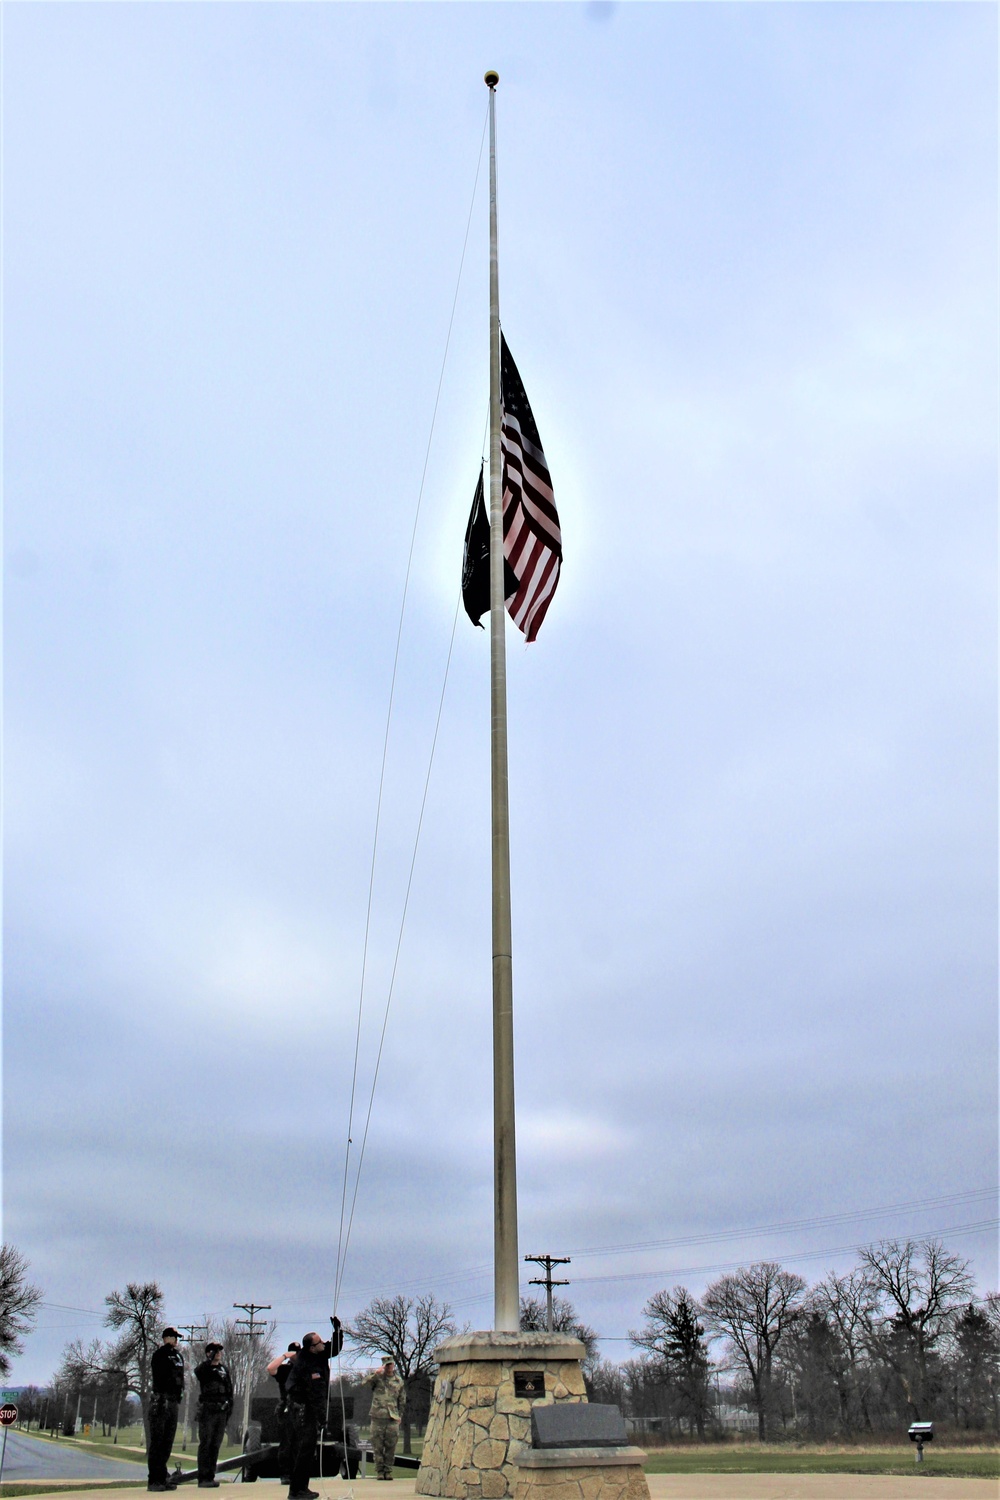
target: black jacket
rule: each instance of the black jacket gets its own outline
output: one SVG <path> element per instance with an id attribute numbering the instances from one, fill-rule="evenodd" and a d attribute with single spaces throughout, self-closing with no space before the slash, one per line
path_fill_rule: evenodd
<path id="1" fill-rule="evenodd" d="M 231 1412 L 233 1408 L 233 1384 L 229 1371 L 223 1363 L 216 1365 L 206 1358 L 194 1371 L 200 1387 L 200 1406 L 207 1410 Z"/>
<path id="2" fill-rule="evenodd" d="M 300 1350 L 287 1367 L 289 1372 L 285 1380 L 283 1393 L 288 1402 L 303 1405 L 316 1412 L 325 1409 L 330 1377 L 329 1360 L 341 1350 L 343 1343 L 343 1333 L 339 1326 L 334 1331 L 334 1342 L 328 1341 L 320 1349 L 307 1351 Z"/>
<path id="3" fill-rule="evenodd" d="M 287 1382 L 291 1372 L 291 1360 L 279 1366 L 274 1376 L 280 1390 L 279 1405 L 280 1409 L 284 1412 L 287 1402 L 287 1392 L 286 1390 Z"/>
<path id="4" fill-rule="evenodd" d="M 153 1392 L 157 1395 L 164 1395 L 177 1400 L 182 1397 L 184 1388 L 184 1361 L 179 1349 L 165 1343 L 153 1353 L 150 1364 Z"/>

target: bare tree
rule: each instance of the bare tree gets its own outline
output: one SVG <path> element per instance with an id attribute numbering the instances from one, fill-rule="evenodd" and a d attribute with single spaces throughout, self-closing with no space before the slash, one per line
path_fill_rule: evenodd
<path id="1" fill-rule="evenodd" d="M 240 1320 L 226 1319 L 217 1324 L 207 1321 L 210 1330 L 205 1337 L 223 1345 L 223 1359 L 231 1374 L 234 1390 L 234 1406 L 227 1428 L 230 1441 L 241 1443 L 243 1438 L 242 1425 L 245 1398 L 248 1388 L 251 1398 L 258 1386 L 268 1381 L 267 1366 L 275 1353 L 274 1343 L 277 1324 L 273 1321 L 257 1324 L 252 1341 L 247 1326 L 240 1326 Z"/>
<path id="2" fill-rule="evenodd" d="M 984 1312 L 995 1332 L 1000 1336 L 1000 1292 L 991 1292 L 986 1295 L 983 1304 Z"/>
<path id="3" fill-rule="evenodd" d="M 100 1339 L 94 1338 L 85 1348 L 80 1338 L 66 1345 L 57 1378 L 74 1392 L 76 1396 L 74 1427 L 79 1419 L 84 1392 L 88 1389 L 95 1393 L 105 1372 L 105 1351 Z"/>
<path id="4" fill-rule="evenodd" d="M 585 1349 L 583 1364 L 588 1374 L 598 1359 L 598 1338 L 595 1331 L 579 1319 L 572 1304 L 568 1299 L 554 1296 L 552 1301 L 553 1311 L 553 1331 L 570 1334 L 583 1342 Z M 521 1297 L 520 1302 L 520 1327 L 522 1331 L 547 1332 L 547 1304 L 537 1297 Z"/>
<path id="5" fill-rule="evenodd" d="M 725 1338 L 735 1359 L 747 1375 L 758 1420 L 758 1435 L 761 1442 L 767 1441 L 773 1407 L 773 1385 L 775 1352 L 802 1300 L 807 1283 L 797 1274 L 785 1271 L 777 1263 L 760 1262 L 721 1278 L 708 1287 L 702 1300 L 702 1309 L 708 1329 L 714 1336 Z"/>
<path id="6" fill-rule="evenodd" d="M 6 1377 L 11 1371 L 11 1357 L 23 1352 L 23 1339 L 34 1326 L 36 1311 L 43 1295 L 42 1290 L 28 1281 L 28 1260 L 11 1244 L 3 1244 L 0 1248 L 0 1376 Z"/>
<path id="7" fill-rule="evenodd" d="M 868 1347 L 866 1332 L 877 1303 L 869 1278 L 862 1268 L 855 1268 L 842 1277 L 831 1271 L 810 1293 L 810 1306 L 822 1314 L 837 1334 L 838 1360 L 830 1373 L 836 1385 L 840 1411 L 840 1424 L 845 1433 L 873 1427 L 868 1400 L 871 1375 L 865 1359 Z"/>
<path id="8" fill-rule="evenodd" d="M 597 1359 L 590 1376 L 591 1392 L 590 1399 L 600 1403 L 616 1405 L 625 1413 L 626 1384 L 621 1366 L 610 1361 Z"/>
<path id="9" fill-rule="evenodd" d="M 160 1342 L 160 1324 L 162 1312 L 163 1294 L 156 1282 L 146 1283 L 128 1283 L 123 1291 L 114 1291 L 104 1298 L 108 1310 L 104 1320 L 106 1326 L 118 1331 L 119 1336 L 107 1349 L 107 1365 L 122 1372 L 126 1390 L 139 1396 L 146 1446 L 149 1440 L 149 1409 L 151 1389 L 150 1360 Z"/>
<path id="10" fill-rule="evenodd" d="M 406 1388 L 406 1401 L 402 1421 L 405 1454 L 411 1453 L 412 1417 L 410 1396 L 420 1382 L 426 1382 L 435 1370 L 433 1351 L 438 1341 L 456 1331 L 449 1304 L 440 1302 L 431 1294 L 415 1299 L 400 1295 L 390 1298 L 376 1298 L 344 1328 L 345 1335 L 363 1352 L 373 1356 L 386 1354 L 392 1357 Z"/>
<path id="11" fill-rule="evenodd" d="M 940 1241 L 886 1240 L 861 1250 L 860 1261 L 872 1294 L 865 1331 L 869 1349 L 895 1371 L 915 1419 L 919 1421 L 931 1395 L 931 1374 L 936 1345 L 949 1326 L 954 1311 L 973 1294 L 974 1284 L 967 1261 L 945 1249 Z"/>
<path id="12" fill-rule="evenodd" d="M 954 1416 L 956 1424 L 969 1430 L 986 1428 L 990 1424 L 1000 1436 L 1000 1332 L 995 1328 L 986 1312 L 971 1302 L 960 1314 L 953 1317 L 951 1332 L 952 1353 L 950 1385 L 954 1396 Z"/>
<path id="13" fill-rule="evenodd" d="M 104 1372 L 105 1366 L 105 1350 L 100 1340 L 95 1338 L 85 1347 L 81 1339 L 74 1340 L 66 1345 L 58 1374 L 59 1379 L 77 1383 L 91 1379 Z"/>
<path id="14" fill-rule="evenodd" d="M 629 1339 L 633 1346 L 647 1351 L 663 1368 L 673 1392 L 678 1415 L 697 1431 L 699 1437 L 704 1439 L 706 1419 L 710 1413 L 709 1362 L 704 1326 L 699 1320 L 699 1308 L 682 1285 L 672 1291 L 660 1290 L 648 1300 L 643 1310 L 646 1323 L 642 1330 L 629 1330 Z"/>

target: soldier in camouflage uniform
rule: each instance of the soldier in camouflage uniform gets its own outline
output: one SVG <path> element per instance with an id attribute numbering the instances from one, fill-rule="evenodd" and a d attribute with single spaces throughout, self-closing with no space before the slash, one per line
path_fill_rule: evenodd
<path id="1" fill-rule="evenodd" d="M 399 1430 L 399 1421 L 405 1405 L 405 1389 L 403 1380 L 396 1374 L 393 1359 L 385 1355 L 382 1367 L 369 1376 L 365 1382 L 373 1391 L 371 1410 L 371 1436 L 377 1479 L 393 1480 L 392 1470 Z"/>

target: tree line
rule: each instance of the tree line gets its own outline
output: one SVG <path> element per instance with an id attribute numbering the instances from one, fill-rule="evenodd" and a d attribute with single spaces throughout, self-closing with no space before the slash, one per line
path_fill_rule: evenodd
<path id="1" fill-rule="evenodd" d="M 599 1357 L 597 1333 L 579 1320 L 567 1299 L 554 1298 L 554 1329 L 574 1333 L 585 1345 L 584 1372 L 590 1399 L 617 1403 L 628 1418 L 670 1437 L 718 1438 L 734 1408 L 752 1414 L 760 1441 L 791 1437 L 816 1441 L 896 1434 L 911 1421 L 933 1419 L 962 1432 L 1000 1436 L 1000 1299 L 995 1293 L 976 1301 L 969 1264 L 935 1239 L 882 1241 L 860 1251 L 857 1264 L 843 1276 L 832 1272 L 813 1286 L 775 1262 L 760 1261 L 719 1277 L 696 1299 L 682 1286 L 656 1291 L 643 1306 L 643 1323 L 627 1335 L 636 1355 L 618 1364 Z M 108 1435 L 137 1418 L 148 1431 L 150 1360 L 160 1341 L 164 1317 L 162 1289 L 151 1283 L 130 1283 L 104 1297 L 108 1338 L 69 1342 L 48 1389 L 22 1393 L 24 1416 L 69 1431 L 88 1420 Z M 417 1297 L 376 1297 L 344 1327 L 358 1352 L 375 1357 L 390 1353 L 407 1388 L 404 1451 L 427 1420 L 435 1370 L 433 1348 L 457 1328 L 449 1306 L 430 1295 Z M 230 1439 L 239 1443 L 244 1394 L 273 1394 L 265 1366 L 275 1356 L 275 1323 L 257 1325 L 252 1338 L 244 1324 L 207 1317 L 186 1329 L 189 1374 L 209 1338 L 222 1344 L 236 1392 Z M 42 1293 L 27 1281 L 27 1264 L 11 1246 L 0 1250 L 0 1374 L 9 1374 L 11 1353 L 19 1352 Z M 547 1311 L 538 1298 L 521 1301 L 521 1328 L 544 1330 Z M 185 1427 L 191 1436 L 197 1396 L 189 1379 Z"/>
<path id="2" fill-rule="evenodd" d="M 644 1305 L 642 1326 L 628 1334 L 639 1355 L 620 1364 L 599 1360 L 588 1374 L 594 1398 L 616 1403 L 631 1417 L 658 1423 L 664 1435 L 719 1436 L 726 1404 L 754 1414 L 759 1441 L 791 1436 L 816 1441 L 897 1433 L 912 1421 L 934 1419 L 962 1432 L 1000 1435 L 1000 1300 L 995 1293 L 977 1302 L 969 1264 L 934 1239 L 884 1241 L 861 1250 L 857 1265 L 843 1276 L 832 1272 L 813 1287 L 775 1262 L 762 1261 L 719 1277 L 697 1300 L 682 1286 L 656 1292 Z"/>

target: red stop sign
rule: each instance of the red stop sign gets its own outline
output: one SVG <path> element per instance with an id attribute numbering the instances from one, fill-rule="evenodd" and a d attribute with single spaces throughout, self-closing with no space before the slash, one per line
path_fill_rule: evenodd
<path id="1" fill-rule="evenodd" d="M 7 1427 L 12 1425 L 16 1422 L 18 1415 L 18 1410 L 17 1405 L 6 1403 L 0 1406 L 0 1426 Z"/>

